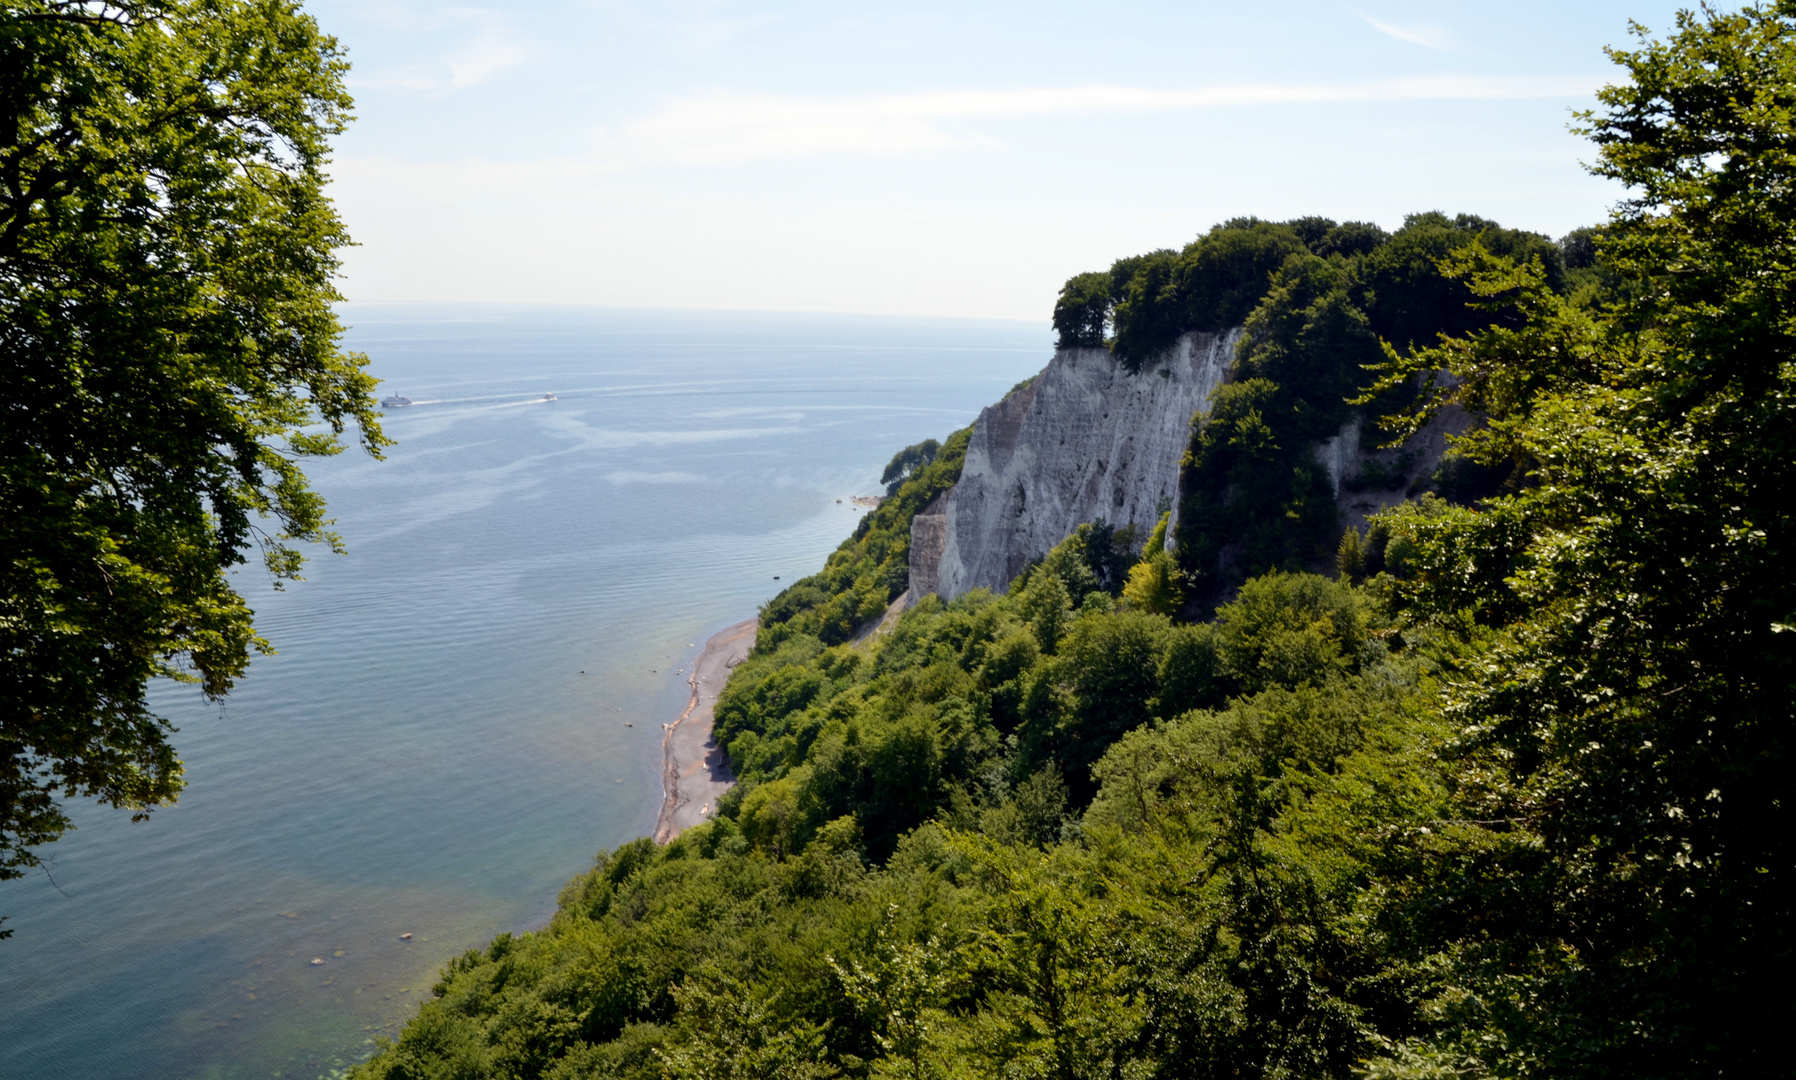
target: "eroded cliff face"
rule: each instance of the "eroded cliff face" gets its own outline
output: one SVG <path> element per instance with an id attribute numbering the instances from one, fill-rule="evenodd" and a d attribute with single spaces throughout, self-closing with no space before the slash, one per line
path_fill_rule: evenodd
<path id="1" fill-rule="evenodd" d="M 1450 448 L 1450 439 L 1465 433 L 1477 424 L 1475 417 L 1454 405 L 1443 409 L 1398 448 L 1381 447 L 1381 435 L 1358 416 L 1347 421 L 1337 435 L 1317 445 L 1314 456 L 1328 473 L 1343 526 L 1364 530 L 1369 518 L 1417 495 Z"/>
<path id="2" fill-rule="evenodd" d="M 950 492 L 943 492 L 912 518 L 910 534 L 909 575 L 909 588 L 903 599 L 923 596 L 939 591 L 938 575 L 946 540 L 946 519 L 944 505 Z"/>
<path id="3" fill-rule="evenodd" d="M 912 519 L 909 589 L 904 604 L 934 592 L 950 600 L 978 587 L 1000 591 L 1033 560 L 1044 555 L 1082 523 L 1102 518 L 1114 525 L 1133 524 L 1148 532 L 1166 506 L 1177 516 L 1180 463 L 1190 444 L 1192 417 L 1208 409 L 1212 395 L 1228 379 L 1241 331 L 1186 335 L 1152 367 L 1131 376 L 1103 348 L 1061 348 L 1033 383 L 982 411 L 975 424 L 960 480 Z M 1400 448 L 1380 449 L 1357 417 L 1313 450 L 1317 461 L 1327 470 L 1344 526 L 1363 527 L 1368 516 L 1416 494 L 1446 452 L 1448 436 L 1464 432 L 1474 421 L 1458 409 L 1448 409 Z"/>
<path id="4" fill-rule="evenodd" d="M 1098 519 L 1150 529 L 1167 503 L 1176 511 L 1179 463 L 1189 444 L 1191 417 L 1205 408 L 1231 366 L 1240 331 L 1219 334 L 1187 334 L 1151 368 L 1131 376 L 1102 348 L 1060 349 L 1034 383 L 984 410 L 976 422 L 959 483 L 913 520 L 910 595 L 919 598 L 932 590 L 949 599 L 981 587 L 1001 591 L 1030 561 L 1045 554 L 1082 523 Z"/>

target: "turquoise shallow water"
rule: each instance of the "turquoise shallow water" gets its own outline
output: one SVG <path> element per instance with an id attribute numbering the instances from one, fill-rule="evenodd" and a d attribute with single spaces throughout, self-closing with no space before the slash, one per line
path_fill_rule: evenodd
<path id="1" fill-rule="evenodd" d="M 157 687 L 156 706 L 177 723 L 190 786 L 180 803 L 135 826 L 120 812 L 77 806 L 78 830 L 48 850 L 50 871 L 0 887 L 0 913 L 17 936 L 0 944 L 0 1078 L 320 1077 L 360 1059 L 410 1014 L 450 955 L 546 920 L 560 886 L 601 850 L 650 830 L 659 800 L 659 727 L 685 704 L 681 669 L 710 632 L 748 616 L 786 580 L 813 571 L 856 521 L 848 495 L 876 493 L 879 469 L 898 447 L 956 429 L 1049 357 L 1046 326 L 1010 322 L 475 306 L 349 307 L 350 346 L 368 352 L 389 391 L 421 402 L 387 416 L 397 445 L 383 463 L 352 453 L 312 467 L 351 553 L 314 556 L 305 581 L 276 594 L 254 570 L 239 578 L 279 656 L 261 659 L 222 709 L 178 687 Z"/>

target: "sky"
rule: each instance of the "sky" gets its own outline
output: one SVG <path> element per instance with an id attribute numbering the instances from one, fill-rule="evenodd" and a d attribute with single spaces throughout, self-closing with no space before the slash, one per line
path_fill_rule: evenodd
<path id="1" fill-rule="evenodd" d="M 1064 279 L 1146 250 L 1181 246 L 1222 220 L 1249 215 L 1278 220 L 1312 214 L 1398 227 L 1408 212 L 1469 212 L 1554 236 L 1602 219 L 1622 191 L 1583 170 L 1594 149 L 1569 129 L 1600 86 L 1623 77 L 1602 49 L 1630 43 L 1629 19 L 1665 32 L 1677 5 L 1653 0 L 1332 3 L 1303 0 L 1072 3 L 665 0 L 560 0 L 464 7 L 412 0 L 310 0 L 305 7 L 348 51 L 357 119 L 337 143 L 331 191 L 359 247 L 345 252 L 342 291 L 351 302 L 492 301 L 1046 319 Z"/>

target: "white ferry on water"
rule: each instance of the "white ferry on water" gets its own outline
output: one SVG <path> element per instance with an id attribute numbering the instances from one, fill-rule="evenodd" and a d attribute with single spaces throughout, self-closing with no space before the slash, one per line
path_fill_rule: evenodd
<path id="1" fill-rule="evenodd" d="M 410 406 L 414 404 L 413 400 L 408 397 L 394 395 L 381 399 L 381 406 L 385 408 L 398 408 Z"/>

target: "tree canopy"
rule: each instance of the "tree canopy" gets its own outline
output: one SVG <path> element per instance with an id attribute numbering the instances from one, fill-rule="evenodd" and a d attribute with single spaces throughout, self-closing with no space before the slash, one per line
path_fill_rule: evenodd
<path id="1" fill-rule="evenodd" d="M 23 0 L 0 11 L 0 531 L 0 878 L 17 876 L 36 861 L 31 850 L 69 827 L 56 797 L 83 795 L 142 814 L 177 795 L 183 783 L 168 724 L 147 708 L 146 685 L 156 677 L 190 681 L 214 699 L 229 691 L 255 651 L 269 651 L 230 575 L 254 551 L 275 584 L 299 576 L 302 541 L 338 546 L 322 502 L 300 469 L 303 458 L 340 452 L 347 431 L 371 454 L 387 444 L 377 423 L 365 357 L 341 351 L 333 282 L 347 235 L 324 191 L 330 138 L 350 119 L 343 51 L 289 0 L 117 0 L 108 4 Z"/>
<path id="2" fill-rule="evenodd" d="M 907 447 L 895 454 L 882 473 L 880 482 L 887 485 L 887 495 L 896 495 L 906 480 L 915 475 L 932 462 L 941 449 L 939 441 L 932 438 Z"/>
<path id="3" fill-rule="evenodd" d="M 1593 242 L 1596 256 L 1628 285 L 1598 304 L 1580 304 L 1548 288 L 1548 270 L 1471 248 L 1452 267 L 1481 297 L 1520 312 L 1519 321 L 1390 360 L 1386 382 L 1443 370 L 1421 412 L 1455 401 L 1487 412 L 1491 426 L 1462 447 L 1484 463 L 1521 462 L 1529 482 L 1480 506 L 1406 511 L 1392 525 L 1416 541 L 1415 577 L 1396 594 L 1416 622 L 1476 622 L 1479 654 L 1448 683 L 1442 707 L 1461 730 L 1450 749 L 1462 780 L 1454 795 L 1456 824 L 1444 852 L 1458 881 L 1432 880 L 1433 892 L 1503 913 L 1477 926 L 1447 918 L 1467 1009 L 1453 1053 L 1478 1040 L 1524 1046 L 1542 1074 L 1767 1075 L 1788 1067 L 1765 1033 L 1788 1028 L 1796 998 L 1774 989 L 1788 965 L 1793 860 L 1789 752 L 1796 687 L 1796 583 L 1791 576 L 1796 454 L 1796 333 L 1788 318 L 1796 295 L 1796 154 L 1796 3 L 1682 14 L 1669 38 L 1611 52 L 1632 78 L 1605 90 L 1580 123 L 1600 149 L 1594 172 L 1625 183 L 1631 195 Z"/>

